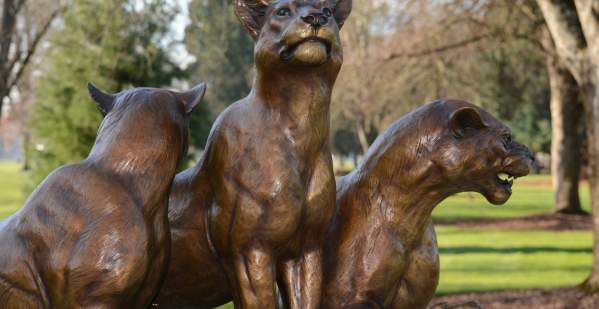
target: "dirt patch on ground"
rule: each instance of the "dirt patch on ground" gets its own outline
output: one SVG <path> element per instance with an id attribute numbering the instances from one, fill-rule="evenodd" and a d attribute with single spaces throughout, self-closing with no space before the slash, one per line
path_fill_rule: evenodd
<path id="1" fill-rule="evenodd" d="M 523 230 L 546 230 L 557 231 L 580 230 L 591 230 L 593 226 L 591 215 L 575 215 L 553 214 L 538 215 L 513 218 L 500 218 L 478 219 L 467 219 L 455 221 L 448 221 L 442 220 L 434 222 L 438 225 L 448 225 L 466 228 L 510 229 Z"/>
<path id="2" fill-rule="evenodd" d="M 560 288 L 558 289 L 540 289 L 516 291 L 508 291 L 481 293 L 477 293 L 459 294 L 434 298 L 429 309 L 456 308 L 464 309 L 462 308 L 507 309 L 527 309 L 531 308 L 548 309 L 584 309 L 599 308 L 599 295 L 595 296 L 588 296 L 580 292 L 575 288 Z"/>

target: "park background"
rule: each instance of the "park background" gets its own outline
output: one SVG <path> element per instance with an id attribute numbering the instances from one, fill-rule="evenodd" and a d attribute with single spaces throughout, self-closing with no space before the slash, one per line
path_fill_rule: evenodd
<path id="1" fill-rule="evenodd" d="M 583 298 L 577 288 L 593 271 L 593 229 L 589 181 L 593 176 L 589 143 L 594 121 L 588 112 L 589 98 L 584 81 L 560 52 L 565 37 L 555 35 L 556 23 L 565 23 L 577 48 L 584 52 L 591 45 L 584 30 L 594 26 L 599 37 L 599 14 L 592 26 L 580 13 L 580 3 L 592 3 L 599 12 L 597 0 L 442 0 L 354 0 L 354 11 L 341 32 L 346 58 L 332 98 L 332 140 L 336 173 L 340 175 L 352 170 L 372 141 L 397 118 L 416 107 L 441 97 L 468 100 L 488 110 L 511 128 L 517 140 L 531 147 L 540 163 L 534 174 L 516 181 L 512 198 L 505 206 L 492 206 L 478 194 L 462 194 L 446 200 L 433 214 L 437 229 L 441 260 L 441 277 L 437 301 L 480 300 L 484 305 L 511 308 L 549 305 L 584 306 L 596 300 Z M 113 92 L 137 86 L 166 87 L 182 90 L 202 80 L 209 83 L 207 98 L 193 117 L 190 152 L 181 170 L 198 160 L 214 118 L 228 105 L 248 94 L 252 80 L 252 41 L 233 15 L 232 0 L 0 0 L 0 220 L 15 212 L 42 179 L 59 165 L 83 160 L 92 146 L 101 116 L 86 92 L 85 81 L 92 81 L 102 89 Z M 466 293 L 509 291 L 489 294 Z M 561 19 L 551 14 L 562 12 Z"/>

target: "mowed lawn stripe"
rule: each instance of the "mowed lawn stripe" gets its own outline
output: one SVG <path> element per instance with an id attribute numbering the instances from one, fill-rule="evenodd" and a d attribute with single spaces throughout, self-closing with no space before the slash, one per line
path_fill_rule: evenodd
<path id="1" fill-rule="evenodd" d="M 545 288 L 577 285 L 582 282 L 591 271 L 592 263 L 592 234 L 587 232 L 522 231 L 504 230 L 467 229 L 444 226 L 437 228 L 441 263 L 441 274 L 438 295 L 467 292 L 492 291 L 511 289 Z"/>

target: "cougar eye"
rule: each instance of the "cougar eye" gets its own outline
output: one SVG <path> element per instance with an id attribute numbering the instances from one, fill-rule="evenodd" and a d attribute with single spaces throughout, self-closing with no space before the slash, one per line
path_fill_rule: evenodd
<path id="1" fill-rule="evenodd" d="M 505 147 L 509 146 L 509 145 L 512 141 L 512 136 L 509 134 L 504 134 L 502 137 L 503 143 Z"/>
<path id="2" fill-rule="evenodd" d="M 326 17 L 330 17 L 332 16 L 332 12 L 331 9 L 327 8 L 325 8 L 323 9 L 323 13 Z"/>
<path id="3" fill-rule="evenodd" d="M 281 16 L 290 16 L 291 14 L 291 12 L 289 8 L 282 8 L 278 10 L 277 9 L 276 15 Z"/>

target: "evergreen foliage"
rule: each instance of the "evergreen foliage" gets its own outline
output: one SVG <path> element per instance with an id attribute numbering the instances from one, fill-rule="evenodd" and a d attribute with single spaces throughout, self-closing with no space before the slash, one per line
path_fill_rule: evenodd
<path id="1" fill-rule="evenodd" d="M 31 119 L 31 131 L 32 141 L 30 155 L 31 168 L 26 191 L 31 191 L 51 171 L 61 165 L 79 161 L 85 158 L 93 144 L 98 126 L 101 120 L 101 115 L 87 93 L 86 81 L 91 81 L 108 92 L 115 92 L 135 86 L 160 87 L 169 85 L 173 79 L 183 76 L 183 71 L 170 60 L 165 43 L 169 32 L 170 22 L 177 11 L 164 0 L 127 1 L 115 0 L 74 0 L 65 15 L 61 29 L 55 32 L 50 41 L 50 51 L 44 65 L 37 96 L 38 100 L 33 109 Z"/>
<path id="2" fill-rule="evenodd" d="M 249 93 L 251 87 L 253 60 L 253 40 L 238 21 L 234 13 L 233 1 L 227 0 L 216 0 L 212 1 L 198 0 L 192 0 L 189 4 L 189 11 L 190 23 L 186 29 L 185 42 L 188 52 L 196 58 L 195 62 L 190 68 L 191 81 L 207 81 L 209 86 L 206 98 L 202 108 L 209 107 L 211 115 L 204 113 L 194 113 L 191 124 L 192 132 L 192 143 L 197 148 L 203 149 L 211 126 L 212 119 L 227 106 L 244 97 Z"/>

